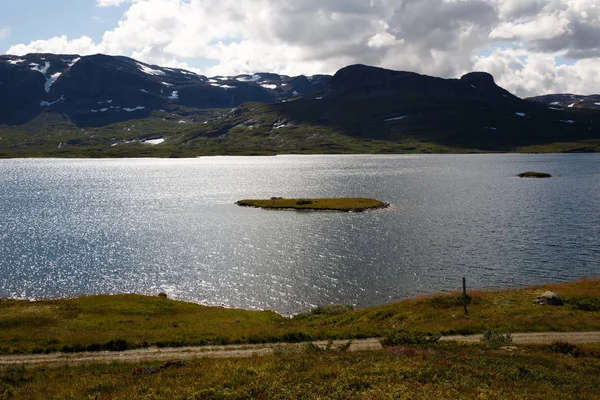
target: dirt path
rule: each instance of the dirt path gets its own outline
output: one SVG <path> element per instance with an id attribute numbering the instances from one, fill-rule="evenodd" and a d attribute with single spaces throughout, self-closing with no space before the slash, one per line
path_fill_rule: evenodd
<path id="1" fill-rule="evenodd" d="M 152 348 L 131 350 L 118 352 L 59 353 L 44 355 L 6 355 L 0 356 L 0 366 L 5 365 L 25 364 L 32 365 L 69 365 L 89 363 L 118 362 L 127 362 L 181 360 L 200 358 L 230 358 L 258 356 L 271 354 L 275 351 L 298 348 L 307 343 L 294 344 L 235 345 L 219 346 L 168 348 Z M 594 343 L 600 343 L 600 332 L 571 332 L 567 333 L 549 332 L 547 333 L 520 333 L 512 334 L 513 344 L 546 344 L 558 341 L 564 341 L 575 344 Z M 365 339 L 363 340 L 353 340 L 348 351 L 361 351 L 382 349 L 378 339 Z M 473 335 L 471 336 L 450 336 L 442 337 L 441 341 L 477 342 L 481 340 L 481 335 Z M 342 346 L 348 342 L 346 339 L 332 342 L 334 347 Z M 327 345 L 326 341 L 312 342 L 322 347 Z"/>

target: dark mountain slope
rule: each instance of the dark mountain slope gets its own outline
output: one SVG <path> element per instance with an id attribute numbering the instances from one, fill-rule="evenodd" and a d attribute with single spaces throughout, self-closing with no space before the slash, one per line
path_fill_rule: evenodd
<path id="1" fill-rule="evenodd" d="M 600 110 L 600 95 L 595 95 L 585 96 L 569 94 L 549 94 L 551 95 L 546 95 L 528 98 L 526 100 L 532 101 L 544 104 L 554 109 L 561 108 L 583 108 L 596 110 Z"/>
<path id="2" fill-rule="evenodd" d="M 209 78 L 184 70 L 145 64 L 127 57 L 99 55 L 81 57 L 74 55 L 31 54 L 21 57 L 0 55 L 0 124 L 15 125 L 23 124 L 43 113 L 54 112 L 65 115 L 70 121 L 79 126 L 103 126 L 118 122 L 149 117 L 153 111 L 166 110 L 177 115 L 188 116 L 191 109 L 234 108 L 245 102 L 271 102 L 294 98 L 323 88 L 330 78 L 326 76 L 306 77 L 290 77 L 273 74 Z"/>
<path id="3" fill-rule="evenodd" d="M 129 58 L 99 55 L 79 58 L 75 56 L 30 55 L 21 58 L 0 56 L 0 100 L 5 106 L 0 117 L 0 156 L 8 157 L 33 155 L 122 156 L 190 156 L 214 154 L 348 153 L 461 152 L 517 152 L 600 151 L 600 112 L 594 109 L 573 107 L 562 108 L 520 99 L 495 84 L 492 75 L 479 72 L 470 73 L 459 79 L 446 79 L 361 65 L 347 66 L 333 76 L 290 77 L 267 73 L 209 78 L 186 71 L 143 64 Z"/>
<path id="4" fill-rule="evenodd" d="M 550 151 L 597 151 L 599 142 L 585 142 L 599 140 L 600 113 L 583 110 L 552 110 L 541 104 L 520 99 L 496 85 L 491 75 L 484 73 L 470 73 L 459 79 L 441 79 L 408 72 L 393 71 L 360 65 L 345 68 L 336 73 L 322 93 L 288 102 L 269 105 L 242 107 L 230 116 L 220 119 L 187 137 L 185 144 L 192 147 L 195 140 L 201 140 L 217 132 L 221 140 L 230 140 L 235 137 L 238 144 L 244 136 L 254 143 L 263 141 L 264 147 L 276 153 L 278 147 L 287 151 L 288 145 L 276 139 L 285 136 L 287 141 L 294 136 L 300 152 L 313 147 L 317 137 L 321 139 L 320 152 L 353 152 L 357 141 L 366 146 L 366 151 L 423 151 L 446 152 L 481 151 Z M 339 143 L 339 138 L 328 141 L 327 137 L 341 135 L 354 142 L 352 146 L 345 147 Z M 375 149 L 366 145 L 374 141 L 378 143 Z"/>

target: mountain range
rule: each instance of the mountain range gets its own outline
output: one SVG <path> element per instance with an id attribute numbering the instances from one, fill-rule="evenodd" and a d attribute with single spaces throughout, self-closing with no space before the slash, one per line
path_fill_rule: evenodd
<path id="1" fill-rule="evenodd" d="M 146 64 L 127 57 L 100 55 L 87 56 L 44 54 L 30 54 L 25 56 L 0 56 L 0 157 L 37 156 L 171 156 L 175 157 L 220 154 L 345 153 L 391 153 L 422 152 L 445 153 L 476 152 L 543 152 L 552 151 L 585 152 L 600 151 L 600 96 L 550 95 L 521 100 L 496 84 L 492 76 L 481 72 L 468 73 L 459 79 L 446 79 L 361 65 L 353 65 L 342 69 L 333 76 L 324 75 L 291 77 L 272 73 L 208 77 L 189 71 Z"/>

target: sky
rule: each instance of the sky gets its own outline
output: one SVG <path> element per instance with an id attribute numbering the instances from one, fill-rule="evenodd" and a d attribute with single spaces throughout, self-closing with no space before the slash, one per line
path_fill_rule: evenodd
<path id="1" fill-rule="evenodd" d="M 600 0 L 52 0 L 0 0 L 0 52 L 15 55 L 39 52 L 86 55 L 100 53 L 129 56 L 150 64 L 184 68 L 209 76 L 261 72 L 272 72 L 289 75 L 326 73 L 332 74 L 342 67 L 358 63 L 455 79 L 472 70 L 492 73 L 498 84 L 520 97 L 553 93 L 600 94 Z"/>

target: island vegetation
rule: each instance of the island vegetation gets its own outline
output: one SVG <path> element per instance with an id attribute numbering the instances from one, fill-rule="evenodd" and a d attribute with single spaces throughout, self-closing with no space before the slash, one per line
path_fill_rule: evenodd
<path id="1" fill-rule="evenodd" d="M 389 204 L 370 198 L 301 198 L 287 199 L 279 197 L 272 197 L 271 199 L 257 200 L 241 200 L 235 203 L 241 206 L 268 209 L 308 210 L 323 211 L 363 212 L 362 211 L 386 208 Z"/>
<path id="2" fill-rule="evenodd" d="M 523 178 L 550 178 L 553 176 L 549 174 L 543 172 L 527 171 L 529 172 L 524 172 L 517 175 L 518 177 Z"/>
<path id="3" fill-rule="evenodd" d="M 469 315 L 464 315 L 461 297 L 458 293 L 419 297 L 385 305 L 358 309 L 346 306 L 323 306 L 289 318 L 267 311 L 249 311 L 197 305 L 158 296 L 121 295 L 33 301 L 0 300 L 0 352 L 4 354 L 63 352 L 82 350 L 119 350 L 151 346 L 179 346 L 211 344 L 308 341 L 318 339 L 348 339 L 378 336 L 386 347 L 375 351 L 348 352 L 348 346 L 308 344 L 294 347 L 276 347 L 271 355 L 250 358 L 212 359 L 167 362 L 159 361 L 83 364 L 71 363 L 62 367 L 26 365 L 0 366 L 0 398 L 140 398 L 155 399 L 298 398 L 347 399 L 430 398 L 544 399 L 550 396 L 560 398 L 593 398 L 600 384 L 600 348 L 598 344 L 576 345 L 564 342 L 541 345 L 522 345 L 490 340 L 466 345 L 436 340 L 439 334 L 485 333 L 484 337 L 501 337 L 494 332 L 600 331 L 600 279 L 584 279 L 575 282 L 489 292 L 471 291 L 468 299 Z M 531 301 L 547 290 L 559 293 L 565 306 L 539 306 Z"/>

